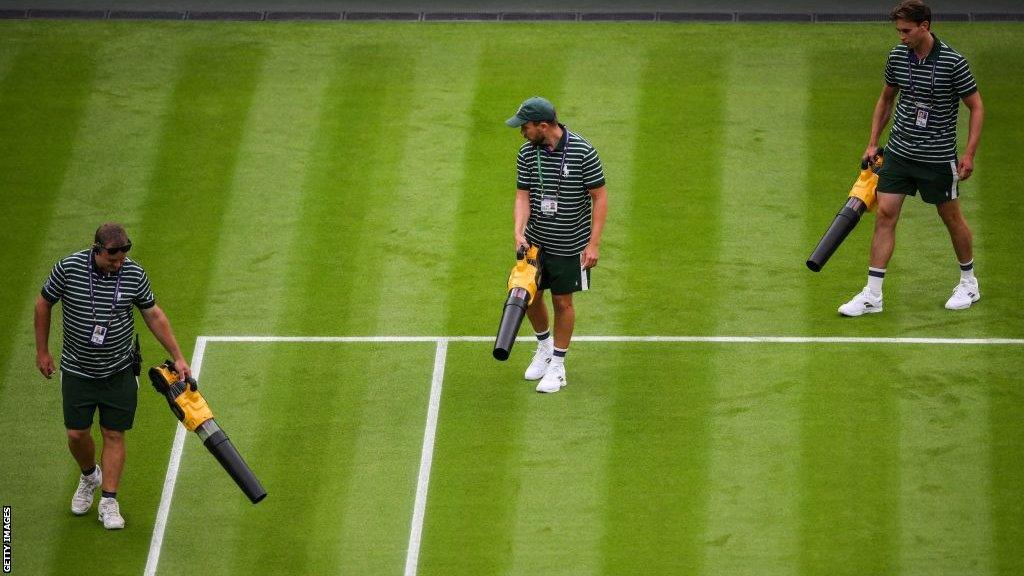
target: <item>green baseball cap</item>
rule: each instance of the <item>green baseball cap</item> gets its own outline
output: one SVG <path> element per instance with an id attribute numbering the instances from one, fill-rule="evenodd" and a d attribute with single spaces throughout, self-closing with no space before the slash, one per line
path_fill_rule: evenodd
<path id="1" fill-rule="evenodd" d="M 543 97 L 535 96 L 526 100 L 522 103 L 514 116 L 506 120 L 506 124 L 511 127 L 519 127 L 530 121 L 552 121 L 556 120 L 556 114 L 555 109 L 552 103 Z"/>

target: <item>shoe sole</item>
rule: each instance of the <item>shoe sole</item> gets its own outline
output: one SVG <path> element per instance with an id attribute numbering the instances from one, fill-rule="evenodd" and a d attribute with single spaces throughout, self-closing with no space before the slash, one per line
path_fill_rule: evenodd
<path id="1" fill-rule="evenodd" d="M 949 306 L 948 304 L 944 307 L 948 310 L 962 310 L 970 308 L 972 305 L 980 300 L 980 296 L 974 299 L 973 299 L 968 303 L 962 306 Z"/>
<path id="2" fill-rule="evenodd" d="M 844 312 L 840 309 L 838 310 L 839 314 L 845 317 L 858 317 L 865 314 L 879 313 L 883 311 L 882 307 L 866 309 L 857 314 L 852 314 Z"/>

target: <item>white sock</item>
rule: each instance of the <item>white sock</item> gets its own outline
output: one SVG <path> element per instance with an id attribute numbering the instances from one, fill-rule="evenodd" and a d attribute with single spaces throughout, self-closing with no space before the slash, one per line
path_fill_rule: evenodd
<path id="1" fill-rule="evenodd" d="M 974 261 L 972 258 L 969 262 L 965 263 L 960 263 L 961 277 L 961 281 L 975 281 L 974 268 Z"/>
<path id="2" fill-rule="evenodd" d="M 551 366 L 564 366 L 565 354 L 568 351 L 566 350 L 555 348 L 553 350 L 554 353 L 551 359 Z"/>
<path id="3" fill-rule="evenodd" d="M 872 294 L 876 296 L 881 296 L 882 292 L 882 287 L 886 270 L 887 269 L 869 267 L 867 287 Z"/>

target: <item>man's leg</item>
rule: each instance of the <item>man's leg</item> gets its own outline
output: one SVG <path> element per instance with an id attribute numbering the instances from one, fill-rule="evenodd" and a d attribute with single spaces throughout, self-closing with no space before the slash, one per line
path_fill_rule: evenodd
<path id="1" fill-rule="evenodd" d="M 567 350 L 569 346 L 574 328 L 575 316 L 572 293 L 566 294 L 552 295 L 554 309 L 555 325 L 554 344 L 556 349 Z"/>
<path id="2" fill-rule="evenodd" d="M 871 268 L 885 269 L 894 251 L 896 226 L 899 219 L 905 195 L 879 192 L 874 231 L 872 239 L 869 264 Z"/>
<path id="3" fill-rule="evenodd" d="M 552 295 L 554 310 L 554 347 L 549 368 L 536 388 L 538 392 L 552 393 L 558 391 L 567 384 L 566 380 L 564 362 L 574 328 L 575 316 L 571 292 L 566 294 Z"/>
<path id="4" fill-rule="evenodd" d="M 962 264 L 973 260 L 972 234 L 964 217 L 961 210 L 959 199 L 954 199 L 937 205 L 937 211 L 948 230 L 958 261 Z"/>
<path id="5" fill-rule="evenodd" d="M 882 286 L 888 262 L 894 250 L 896 225 L 898 221 L 905 195 L 901 194 L 879 192 L 875 223 L 870 252 L 867 285 L 848 302 L 839 307 L 838 312 L 843 315 L 853 317 L 882 311 Z"/>
<path id="6" fill-rule="evenodd" d="M 553 347 L 549 324 L 549 320 L 546 306 L 543 300 L 543 290 L 538 290 L 527 310 L 527 315 L 538 339 L 537 348 L 531 361 L 524 374 L 525 380 L 539 380 L 544 376 L 550 365 L 553 351 Z"/>
<path id="7" fill-rule="evenodd" d="M 110 430 L 101 426 L 103 441 L 103 446 L 101 458 L 103 473 L 102 488 L 104 492 L 116 493 L 124 465 L 126 454 L 124 435 L 123 431 Z"/>
<path id="8" fill-rule="evenodd" d="M 549 329 L 549 320 L 547 308 L 543 298 L 544 290 L 537 290 L 536 294 L 527 309 L 527 315 L 535 332 L 542 333 Z"/>
<path id="9" fill-rule="evenodd" d="M 68 445 L 71 453 L 78 464 L 81 470 L 86 471 L 92 469 L 95 465 L 95 445 L 91 433 L 91 429 L 85 429 L 79 430 L 67 429 Z"/>
<path id="10" fill-rule="evenodd" d="M 79 482 L 71 502 L 71 512 L 76 515 L 82 515 L 88 512 L 93 503 L 95 490 L 99 485 L 102 479 L 102 474 L 95 462 L 95 447 L 90 428 L 83 429 L 67 429 L 68 446 L 82 472 L 79 478 Z"/>
<path id="11" fill-rule="evenodd" d="M 974 273 L 973 247 L 972 234 L 963 216 L 958 198 L 936 205 L 937 211 L 948 230 L 960 268 L 960 279 L 951 297 L 946 301 L 945 308 L 952 310 L 960 310 L 968 308 L 980 299 L 980 292 L 977 278 Z"/>

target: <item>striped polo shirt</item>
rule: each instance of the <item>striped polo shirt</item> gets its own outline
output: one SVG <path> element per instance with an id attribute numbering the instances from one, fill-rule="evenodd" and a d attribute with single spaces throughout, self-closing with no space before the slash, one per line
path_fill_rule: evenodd
<path id="1" fill-rule="evenodd" d="M 131 363 L 131 346 L 134 327 L 133 304 L 143 311 L 157 304 L 144 268 L 126 257 L 119 273 L 104 275 L 92 264 L 92 283 L 93 295 L 91 299 L 89 276 L 92 250 L 83 250 L 61 260 L 56 264 L 41 290 L 42 296 L 53 305 L 62 300 L 63 344 L 61 354 L 61 369 L 81 377 L 90 378 L 104 378 L 122 370 Z M 96 324 L 108 327 L 103 345 L 95 345 L 90 341 Z"/>
<path id="2" fill-rule="evenodd" d="M 517 190 L 529 190 L 530 214 L 525 232 L 528 242 L 541 246 L 546 253 L 559 256 L 575 256 L 580 254 L 589 242 L 592 228 L 592 199 L 587 192 L 605 185 L 603 169 L 597 152 L 589 142 L 560 123 L 564 135 L 553 151 L 526 141 L 519 150 L 517 160 Z M 541 203 L 544 196 L 558 200 L 555 215 L 545 215 L 542 211 Z"/>
<path id="3" fill-rule="evenodd" d="M 956 159 L 956 135 L 958 111 L 960 100 L 976 92 L 978 88 L 965 58 L 933 34 L 934 44 L 930 53 L 919 61 L 908 46 L 900 44 L 893 48 L 888 55 L 884 76 L 887 85 L 900 89 L 886 150 L 902 157 L 918 161 L 947 163 Z M 927 126 L 917 126 L 919 107 L 927 112 Z"/>

